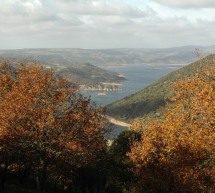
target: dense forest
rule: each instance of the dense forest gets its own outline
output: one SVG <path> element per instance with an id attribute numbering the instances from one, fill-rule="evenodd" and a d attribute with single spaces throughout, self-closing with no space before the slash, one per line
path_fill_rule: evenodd
<path id="1" fill-rule="evenodd" d="M 192 74 L 171 84 L 172 90 L 165 99 L 165 106 L 158 110 L 157 113 L 162 112 L 162 116 L 152 116 L 146 120 L 134 120 L 130 129 L 123 131 L 111 144 L 107 137 L 111 127 L 104 118 L 105 109 L 95 107 L 89 98 L 84 97 L 80 94 L 76 84 L 68 81 L 56 75 L 52 69 L 47 69 L 40 65 L 28 65 L 22 64 L 15 68 L 6 62 L 2 62 L 0 68 L 0 192 L 4 193 L 58 193 L 62 192 L 81 193 L 141 193 L 148 192 L 157 193 L 206 192 L 210 193 L 215 192 L 215 81 L 215 70 L 214 66 L 207 65 L 207 59 L 199 62 Z M 211 55 L 211 61 L 215 61 Z"/>

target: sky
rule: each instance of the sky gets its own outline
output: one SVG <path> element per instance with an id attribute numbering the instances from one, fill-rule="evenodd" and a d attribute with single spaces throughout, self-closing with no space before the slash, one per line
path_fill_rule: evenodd
<path id="1" fill-rule="evenodd" d="M 42 48 L 82 48 L 93 49 L 116 48 L 154 48 L 175 47 L 187 45 L 215 45 L 215 0 L 0 0 L 0 49 Z"/>

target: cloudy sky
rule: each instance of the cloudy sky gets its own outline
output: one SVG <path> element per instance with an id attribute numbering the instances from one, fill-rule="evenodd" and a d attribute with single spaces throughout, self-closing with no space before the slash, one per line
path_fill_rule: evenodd
<path id="1" fill-rule="evenodd" d="M 35 48 L 115 48 L 142 48 L 169 47 L 187 45 L 215 45 L 215 0 L 0 0 L 0 49 Z"/>

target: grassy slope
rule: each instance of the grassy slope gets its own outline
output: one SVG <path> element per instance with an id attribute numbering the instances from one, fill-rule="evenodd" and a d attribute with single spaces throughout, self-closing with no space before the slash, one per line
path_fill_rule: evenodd
<path id="1" fill-rule="evenodd" d="M 188 65 L 165 76 L 160 79 L 142 90 L 123 99 L 115 102 L 107 106 L 107 114 L 116 118 L 123 120 L 131 120 L 136 118 L 140 118 L 149 113 L 153 114 L 155 110 L 156 110 L 160 107 L 165 105 L 165 101 L 166 99 L 172 91 L 172 83 L 177 81 L 188 77 L 192 77 L 197 70 L 198 69 L 204 68 L 204 66 L 215 66 L 215 55 L 210 55 L 198 61 Z"/>

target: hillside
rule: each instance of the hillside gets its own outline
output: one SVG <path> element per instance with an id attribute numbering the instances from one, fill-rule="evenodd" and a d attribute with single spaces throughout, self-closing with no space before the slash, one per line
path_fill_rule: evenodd
<path id="1" fill-rule="evenodd" d="M 89 63 L 78 64 L 74 64 L 70 63 L 67 61 L 62 60 L 60 64 L 56 62 L 58 62 L 57 58 L 53 58 L 50 61 L 36 60 L 36 63 L 40 62 L 40 63 L 48 68 L 53 68 L 58 76 L 61 76 L 66 78 L 86 87 L 93 87 L 97 88 L 99 84 L 100 86 L 102 82 L 116 82 L 118 83 L 125 80 L 125 78 L 118 75 L 118 73 L 109 71 L 93 65 Z M 29 58 L 27 59 L 16 58 L 12 58 L 9 54 L 6 60 L 7 61 L 14 66 L 18 66 L 21 63 L 28 64 L 32 64 L 34 60 Z"/>
<path id="2" fill-rule="evenodd" d="M 130 120 L 142 117 L 147 114 L 153 114 L 155 110 L 156 110 L 160 107 L 165 105 L 165 101 L 169 95 L 172 91 L 172 83 L 185 78 L 193 76 L 197 70 L 197 69 L 201 71 L 201 68 L 204 68 L 204 66 L 215 66 L 215 55 L 210 55 L 200 60 L 185 66 L 184 67 L 169 74 L 163 77 L 157 81 L 142 90 L 127 97 L 121 100 L 115 102 L 107 106 L 107 114 L 115 118 L 123 120 Z"/>
<path id="3" fill-rule="evenodd" d="M 57 71 L 58 75 L 64 76 L 82 85 L 91 86 L 95 86 L 93 87 L 100 85 L 101 82 L 120 82 L 124 80 L 125 80 L 125 78 L 118 75 L 118 73 L 105 70 L 88 63 L 86 64 L 76 64 L 62 69 Z"/>

